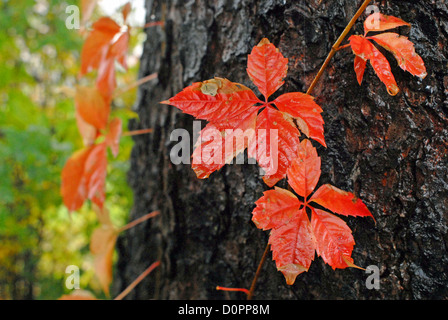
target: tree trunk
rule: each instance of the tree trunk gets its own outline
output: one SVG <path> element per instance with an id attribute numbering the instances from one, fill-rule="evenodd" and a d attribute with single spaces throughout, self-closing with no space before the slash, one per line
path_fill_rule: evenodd
<path id="1" fill-rule="evenodd" d="M 128 182 L 134 191 L 134 206 L 129 219 L 134 219 L 153 210 L 161 210 L 159 216 L 125 233 L 118 241 L 119 259 L 116 270 L 115 291 L 120 292 L 154 261 L 160 260 L 162 264 L 126 297 L 130 299 L 243 299 L 245 294 L 216 291 L 216 285 L 249 288 L 270 234 L 256 228 L 251 219 L 254 203 L 267 188 L 260 177 L 257 165 L 228 165 L 205 180 L 198 180 L 188 164 L 174 165 L 170 160 L 170 150 L 178 141 L 170 141 L 170 133 L 177 128 L 187 128 L 193 140 L 193 118 L 170 106 L 157 103 L 171 97 L 193 82 L 206 80 L 218 76 L 247 85 L 257 93 L 246 72 L 247 54 L 265 36 L 289 59 L 288 75 L 279 93 L 307 90 L 334 43 L 361 4 L 362 0 L 305 0 L 295 1 L 273 0 L 213 0 L 167 1 L 146 0 L 147 20 L 164 20 L 165 26 L 149 29 L 141 64 L 141 77 L 158 71 L 158 79 L 141 87 L 135 108 L 141 119 L 130 124 L 130 130 L 153 127 L 154 133 L 135 137 Z M 422 81 L 400 69 L 392 55 L 386 53 L 401 91 L 397 96 L 391 97 L 369 65 L 362 86 L 358 85 L 353 68 L 354 56 L 349 48 L 336 54 L 312 94 L 324 110 L 326 149 L 315 144 L 322 159 L 321 183 L 330 183 L 344 190 L 353 192 L 366 203 L 376 220 L 361 218 L 343 218 L 353 231 L 356 243 L 353 255 L 355 264 L 364 267 L 374 265 L 379 268 L 380 289 L 367 289 L 368 273 L 354 268 L 333 270 L 317 255 L 308 272 L 299 275 L 294 286 L 288 286 L 269 254 L 256 287 L 254 299 L 448 299 L 448 155 L 447 61 L 448 7 L 443 1 L 421 0 L 398 1 L 373 1 L 382 13 L 399 17 L 412 24 L 412 28 L 400 27 L 400 33 L 408 36 L 425 62 L 429 75 Z M 361 35 L 363 15 L 352 30 Z M 278 186 L 287 187 L 283 180 Z"/>

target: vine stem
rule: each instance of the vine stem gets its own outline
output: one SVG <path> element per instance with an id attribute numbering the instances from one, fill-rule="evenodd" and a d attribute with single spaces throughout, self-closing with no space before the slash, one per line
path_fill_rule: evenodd
<path id="1" fill-rule="evenodd" d="M 123 137 L 128 136 L 133 136 L 140 135 L 153 132 L 153 129 L 151 128 L 147 128 L 149 129 L 143 129 L 131 131 L 124 132 L 122 135 Z"/>
<path id="2" fill-rule="evenodd" d="M 251 300 L 253 296 L 255 289 L 256 283 L 261 273 L 261 270 L 264 263 L 268 255 L 270 247 L 270 246 L 269 242 L 266 247 L 262 257 L 259 264 L 255 275 L 250 288 L 249 292 L 247 296 L 247 300 Z"/>
<path id="3" fill-rule="evenodd" d="M 323 64 L 318 73 L 311 84 L 306 94 L 310 94 L 323 74 L 328 65 L 335 54 L 340 48 L 341 44 L 348 34 L 357 20 L 366 9 L 372 0 L 365 0 L 339 37 L 332 47 L 331 50 Z"/>
<path id="4" fill-rule="evenodd" d="M 118 230 L 118 233 L 120 233 L 124 231 L 134 227 L 139 224 L 147 220 L 156 216 L 161 212 L 159 211 L 156 211 L 149 213 L 133 221 L 122 227 Z"/>
<path id="5" fill-rule="evenodd" d="M 113 300 L 121 300 L 131 292 L 141 281 L 157 267 L 161 264 L 158 260 L 152 264 L 141 274 L 122 292 Z"/>
<path id="6" fill-rule="evenodd" d="M 121 89 L 119 89 L 114 93 L 113 98 L 116 98 L 121 95 L 128 91 L 129 91 L 145 83 L 157 78 L 158 77 L 158 73 L 154 73 L 140 79 Z"/>

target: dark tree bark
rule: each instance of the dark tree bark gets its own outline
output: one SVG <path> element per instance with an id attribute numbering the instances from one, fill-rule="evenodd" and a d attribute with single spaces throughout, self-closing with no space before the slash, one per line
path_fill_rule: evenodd
<path id="1" fill-rule="evenodd" d="M 255 165 L 228 165 L 205 180 L 197 179 L 190 165 L 173 165 L 170 160 L 170 150 L 177 142 L 170 141 L 170 133 L 176 128 L 185 128 L 192 132 L 192 118 L 173 107 L 157 103 L 171 97 L 193 82 L 206 80 L 218 75 L 254 88 L 246 72 L 247 54 L 264 36 L 274 43 L 289 60 L 289 70 L 286 82 L 279 92 L 306 91 L 337 38 L 361 4 L 360 0 L 305 0 L 295 1 L 273 0 L 216 0 L 166 1 L 146 0 L 147 20 L 164 20 L 164 28 L 149 28 L 141 66 L 141 77 L 158 71 L 158 79 L 140 88 L 136 109 L 140 116 L 140 122 L 132 122 L 129 129 L 154 128 L 154 134 L 135 137 L 128 180 L 136 197 L 130 220 L 156 209 L 161 210 L 161 215 L 129 231 L 118 240 L 119 260 L 116 272 L 115 291 L 122 290 L 153 261 L 160 260 L 162 265 L 129 295 L 128 299 L 204 299 L 245 298 L 243 293 L 225 293 L 214 290 L 216 286 L 249 287 L 267 242 L 268 234 L 256 228 L 250 219 L 254 204 L 266 188 Z M 401 28 L 399 32 L 409 37 L 426 63 L 429 75 L 422 81 L 401 70 L 391 55 L 386 53 L 401 91 L 396 97 L 389 96 L 384 86 L 369 66 L 362 86 L 358 86 L 353 68 L 353 55 L 349 49 L 338 52 L 312 94 L 324 110 L 326 149 L 315 144 L 322 159 L 322 175 L 320 183 L 329 183 L 358 195 L 367 205 L 376 219 L 344 218 L 353 231 L 356 243 L 353 255 L 355 263 L 360 266 L 377 265 L 380 271 L 380 290 L 366 288 L 367 273 L 353 268 L 334 271 L 317 256 L 308 272 L 299 275 L 294 286 L 288 286 L 269 255 L 258 283 L 254 298 L 259 299 L 448 299 L 448 120 L 447 65 L 448 7 L 443 1 L 423 0 L 373 1 L 383 13 L 399 17 L 412 24 L 412 28 Z M 363 15 L 352 32 L 362 34 Z M 284 180 L 279 186 L 286 187 Z"/>

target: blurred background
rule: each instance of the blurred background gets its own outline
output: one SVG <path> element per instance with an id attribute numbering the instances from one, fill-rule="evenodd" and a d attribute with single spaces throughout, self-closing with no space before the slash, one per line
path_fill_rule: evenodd
<path id="1" fill-rule="evenodd" d="M 26 0 L 1 0 L 0 5 L 0 112 L 0 299 L 56 299 L 70 291 L 65 287 L 66 267 L 73 264 L 80 268 L 80 284 L 82 289 L 91 291 L 98 297 L 102 297 L 100 286 L 94 275 L 93 260 L 89 250 L 89 241 L 92 230 L 99 224 L 89 202 L 79 212 L 69 213 L 62 203 L 60 192 L 60 173 L 67 159 L 74 151 L 84 147 L 76 125 L 73 94 L 75 85 L 79 83 L 80 54 L 85 35 L 78 30 L 66 28 L 67 5 L 80 5 L 80 1 Z M 109 162 L 106 190 L 106 206 L 110 211 L 113 222 L 118 226 L 125 224 L 132 204 L 132 194 L 126 182 L 132 138 L 123 137 L 120 144 L 120 154 Z M 144 33 L 136 29 L 132 34 L 129 58 L 129 70 L 118 73 L 118 88 L 134 82 L 137 76 L 139 56 L 144 38 Z M 112 115 L 122 118 L 125 130 L 127 120 L 137 116 L 132 110 L 136 90 L 131 90 L 113 101 Z M 101 0 L 96 7 L 91 22 L 103 15 L 114 16 L 127 1 Z M 140 26 L 144 24 L 144 15 L 143 1 L 132 1 L 133 11 L 129 19 L 131 25 Z M 91 79 L 82 79 L 87 83 Z"/>

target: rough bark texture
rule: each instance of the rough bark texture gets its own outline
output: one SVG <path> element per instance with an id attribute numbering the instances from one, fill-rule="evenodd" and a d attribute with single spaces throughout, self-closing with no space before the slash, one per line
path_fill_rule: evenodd
<path id="1" fill-rule="evenodd" d="M 129 231 L 118 240 L 119 260 L 116 272 L 115 290 L 119 292 L 156 259 L 162 265 L 129 295 L 128 299 L 243 299 L 245 294 L 217 292 L 215 286 L 249 287 L 267 242 L 268 233 L 257 229 L 250 220 L 254 204 L 266 188 L 255 165 L 229 165 L 206 180 L 198 180 L 189 165 L 173 165 L 168 154 L 175 143 L 170 141 L 170 134 L 174 128 L 187 128 L 191 133 L 193 117 L 157 102 L 170 98 L 189 84 L 219 76 L 253 87 L 246 73 L 247 54 L 265 36 L 289 59 L 289 71 L 286 83 L 278 92 L 306 91 L 335 41 L 363 1 L 357 0 L 304 0 L 296 1 L 274 0 L 218 0 L 164 1 L 146 0 L 147 20 L 164 20 L 165 27 L 149 29 L 141 66 L 141 77 L 158 71 L 159 79 L 140 88 L 136 109 L 140 116 L 140 122 L 131 123 L 131 129 L 154 127 L 154 134 L 136 137 L 128 180 L 135 193 L 135 203 L 130 220 L 156 209 L 162 210 L 160 216 Z M 356 242 L 353 257 L 358 266 L 378 265 L 380 272 L 380 290 L 368 290 L 365 285 L 368 275 L 359 269 L 333 270 L 317 256 L 308 273 L 300 274 L 294 286 L 288 286 L 269 255 L 255 293 L 255 299 L 448 299 L 448 130 L 447 65 L 448 7 L 443 1 L 425 0 L 373 1 L 383 13 L 400 17 L 412 24 L 412 28 L 401 28 L 399 32 L 410 37 L 428 67 L 428 77 L 422 81 L 400 69 L 392 56 L 387 54 L 401 92 L 392 98 L 369 66 L 362 87 L 357 84 L 353 66 L 353 55 L 349 49 L 338 52 L 312 94 L 324 110 L 326 149 L 315 144 L 322 159 L 322 175 L 320 183 L 330 183 L 342 189 L 355 192 L 368 206 L 376 219 L 344 218 L 352 229 Z M 352 32 L 362 34 L 363 15 Z"/>

